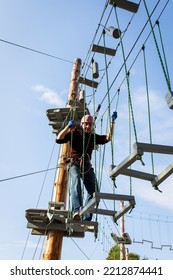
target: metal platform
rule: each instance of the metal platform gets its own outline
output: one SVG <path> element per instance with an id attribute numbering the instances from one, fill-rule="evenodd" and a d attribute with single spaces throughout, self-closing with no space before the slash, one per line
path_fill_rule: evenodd
<path id="1" fill-rule="evenodd" d="M 128 195 L 115 194 L 107 193 L 103 193 L 97 192 L 93 194 L 93 197 L 85 207 L 80 211 L 80 215 L 83 216 L 87 214 L 88 213 L 94 213 L 104 215 L 112 216 L 115 222 L 122 216 L 127 212 L 135 207 L 135 200 L 134 196 Z M 105 200 L 122 201 L 127 201 L 127 203 L 123 208 L 118 211 L 111 210 L 107 209 L 100 209 L 98 206 L 101 199 Z"/>
<path id="2" fill-rule="evenodd" d="M 78 101 L 79 102 L 75 102 L 75 106 L 71 108 L 60 108 L 48 109 L 46 112 L 46 114 L 49 120 L 49 125 L 51 125 L 53 129 L 53 133 L 58 134 L 60 129 L 63 129 L 68 123 L 71 119 L 73 119 L 75 123 L 76 126 L 80 126 L 80 121 L 82 117 L 86 114 L 89 114 L 89 112 L 87 108 L 84 109 L 84 104 L 82 107 L 82 104 Z"/>
<path id="3" fill-rule="evenodd" d="M 133 242 L 132 241 L 129 235 L 129 234 L 124 232 L 122 236 L 120 237 L 115 234 L 116 233 L 111 233 L 111 236 L 116 243 L 119 244 L 123 244 L 121 243 L 128 245 L 129 245 Z"/>
<path id="4" fill-rule="evenodd" d="M 117 7 L 124 9 L 131 12 L 136 13 L 138 11 L 139 5 L 139 4 L 129 1 L 123 0 L 109 0 L 109 4 L 110 4 Z"/>
<path id="5" fill-rule="evenodd" d="M 166 167 L 160 174 L 156 175 L 139 171 L 127 168 L 132 165 L 136 160 L 141 159 L 141 157 L 144 153 L 145 152 L 156 153 L 173 155 L 173 146 L 160 145 L 144 143 L 143 143 L 138 142 L 133 144 L 134 151 L 123 161 L 117 166 L 111 166 L 110 169 L 110 174 L 109 172 L 110 177 L 116 177 L 120 174 L 140 179 L 150 181 L 152 185 L 155 189 L 158 189 L 158 185 L 160 184 L 173 173 L 173 163 Z"/>
<path id="6" fill-rule="evenodd" d="M 96 237 L 98 230 L 98 224 L 97 222 L 87 221 L 77 221 L 70 218 L 68 217 L 72 214 L 68 212 L 70 211 L 64 210 L 64 206 L 63 203 L 52 203 L 53 202 L 49 203 L 49 209 L 27 209 L 25 215 L 28 222 L 26 227 L 32 229 L 32 234 L 35 235 L 46 235 L 46 234 L 48 230 L 64 232 L 64 236 L 69 237 L 73 237 L 82 238 L 85 236 L 85 232 L 93 232 Z M 55 205 L 56 204 L 56 209 L 51 209 L 54 207 L 51 205 Z M 61 205 L 61 206 L 58 210 L 58 206 Z"/>

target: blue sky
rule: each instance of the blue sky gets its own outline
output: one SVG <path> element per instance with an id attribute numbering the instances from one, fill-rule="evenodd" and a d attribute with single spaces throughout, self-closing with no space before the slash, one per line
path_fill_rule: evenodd
<path id="1" fill-rule="evenodd" d="M 15 176 L 46 169 L 48 167 L 55 167 L 59 151 L 59 145 L 54 144 L 55 136 L 47 122 L 46 109 L 65 107 L 69 89 L 72 68 L 74 59 L 79 56 L 84 63 L 92 42 L 97 43 L 102 33 L 105 22 L 109 19 L 106 26 L 117 26 L 116 19 L 114 11 L 109 15 L 112 6 L 108 5 L 99 28 L 100 19 L 107 1 L 103 0 L 74 1 L 8 0 L 0 0 L 0 74 L 1 96 L 0 123 L 1 133 L 0 160 L 1 180 Z M 161 193 L 154 190 L 149 182 L 133 179 L 132 190 L 136 200 L 136 206 L 132 213 L 125 217 L 125 228 L 135 242 L 129 247 L 129 251 L 138 253 L 141 257 L 146 256 L 152 259 L 173 259 L 173 252 L 167 246 L 162 249 L 151 249 L 150 242 L 142 242 L 143 240 L 152 241 L 155 248 L 164 245 L 173 245 L 173 239 L 171 235 L 173 228 L 173 190 L 172 175 L 160 185 Z M 51 198 L 55 172 L 51 171 L 46 174 L 44 173 L 1 182 L 0 188 L 1 206 L 0 259 L 21 259 L 28 233 L 26 226 L 25 212 L 27 208 L 46 208 Z M 151 34 L 145 45 L 151 112 L 152 136 L 154 144 L 173 145 L 173 111 L 168 108 L 165 99 L 165 95 L 168 91 L 152 35 Z M 105 259 L 113 242 L 110 236 L 111 230 L 119 234 L 119 225 L 114 225 L 110 219 L 99 217 L 100 229 L 99 238 L 95 240 L 91 233 L 86 234 L 85 239 L 63 239 L 62 259 L 96 259 Z M 126 81 L 121 85 L 126 73 L 123 68 L 110 89 L 111 105 L 111 112 L 115 110 L 117 103 L 117 98 L 115 94 L 121 84 L 120 95 L 117 109 L 118 113 L 114 141 L 114 159 L 116 166 L 129 154 L 129 145 L 127 87 Z M 135 124 L 139 142 L 149 142 L 148 114 L 147 109 L 145 80 L 142 51 L 130 71 L 130 88 L 135 118 Z M 123 40 L 125 55 L 130 52 L 147 19 L 146 12 L 142 1 L 138 12 L 131 21 L 132 13 L 117 8 L 121 30 L 128 28 Z M 171 81 L 173 68 L 172 53 L 173 37 L 171 31 L 173 5 L 170 0 L 167 6 L 159 20 L 162 33 Z M 34 252 L 38 242 L 38 237 L 30 235 L 23 259 L 39 259 L 43 242 L 42 239 L 35 254 Z M 110 144 L 106 145 L 106 157 L 103 175 L 102 192 L 112 192 L 112 185 L 108 172 L 111 161 Z M 120 46 L 109 67 L 109 85 L 113 82 L 123 62 Z M 127 61 L 127 68 L 129 69 L 145 41 L 150 31 L 150 27 L 148 23 Z M 155 173 L 158 174 L 172 162 L 172 155 L 166 155 L 156 154 L 154 158 Z M 119 175 L 116 181 L 117 186 L 116 193 L 130 194 L 129 178 Z M 95 97 L 96 106 L 102 101 L 108 88 L 105 75 L 97 90 Z M 108 99 L 105 97 L 98 118 L 97 132 L 101 131 L 99 119 L 104 116 L 104 134 L 106 130 L 106 126 Z M 144 168 L 139 161 L 134 164 L 135 169 L 151 173 L 151 164 L 150 155 L 146 154 L 143 158 L 145 162 Z M 153 24 L 157 20 L 167 1 L 161 0 L 152 17 Z M 18 47 L 2 41 L 10 42 L 58 57 L 57 59 Z M 107 35 L 105 38 L 107 47 L 116 48 L 119 41 Z M 96 54 L 94 58 L 99 64 L 99 70 L 105 69 L 104 55 Z M 146 1 L 150 12 L 151 12 L 158 1 Z M 90 112 L 93 113 L 93 105 L 90 96 L 87 100 Z M 89 97 L 92 93 L 92 89 L 87 87 L 86 92 Z M 132 145 L 135 141 L 134 134 L 132 128 Z M 91 79 L 91 68 L 86 76 Z M 99 83 L 104 71 L 100 71 Z M 155 28 L 159 44 L 158 30 Z M 103 38 L 99 43 L 103 46 Z M 89 64 L 92 57 L 90 53 Z"/>

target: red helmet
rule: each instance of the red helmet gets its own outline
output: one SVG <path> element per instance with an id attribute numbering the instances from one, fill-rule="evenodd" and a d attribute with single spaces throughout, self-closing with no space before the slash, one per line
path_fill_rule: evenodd
<path id="1" fill-rule="evenodd" d="M 93 117 L 90 115 L 84 115 L 81 120 L 81 124 L 82 124 L 86 122 L 91 123 L 93 123 Z"/>

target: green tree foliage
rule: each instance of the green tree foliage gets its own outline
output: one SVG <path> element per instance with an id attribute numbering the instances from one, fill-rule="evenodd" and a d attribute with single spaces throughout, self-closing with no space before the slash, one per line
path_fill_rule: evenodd
<path id="1" fill-rule="evenodd" d="M 120 247 L 116 245 L 114 246 L 110 249 L 107 259 L 106 257 L 106 260 L 120 260 Z"/>
<path id="2" fill-rule="evenodd" d="M 128 260 L 139 260 L 140 258 L 140 256 L 138 254 L 134 253 L 132 253 L 132 252 L 128 254 Z"/>
<path id="3" fill-rule="evenodd" d="M 113 246 L 110 250 L 107 258 L 105 259 L 108 260 L 120 260 L 120 247 L 118 245 L 114 245 L 116 246 Z M 140 258 L 140 256 L 138 254 L 134 253 L 132 253 L 132 252 L 128 254 L 128 260 L 139 260 Z"/>

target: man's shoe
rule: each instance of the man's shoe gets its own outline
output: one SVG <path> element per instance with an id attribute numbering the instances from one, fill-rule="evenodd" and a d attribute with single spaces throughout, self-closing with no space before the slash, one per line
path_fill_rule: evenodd
<path id="1" fill-rule="evenodd" d="M 81 218 L 78 211 L 73 214 L 73 219 L 76 220 L 81 220 Z"/>
<path id="2" fill-rule="evenodd" d="M 90 225 L 83 225 L 85 224 L 81 225 L 81 227 L 85 230 L 83 231 L 87 231 L 94 232 L 95 229 L 93 225 L 88 226 Z"/>

